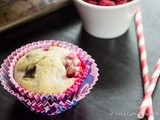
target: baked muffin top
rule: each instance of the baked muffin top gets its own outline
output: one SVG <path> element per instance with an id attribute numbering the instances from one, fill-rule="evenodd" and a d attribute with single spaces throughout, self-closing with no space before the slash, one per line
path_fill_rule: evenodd
<path id="1" fill-rule="evenodd" d="M 29 52 L 18 60 L 15 67 L 14 72 L 14 77 L 16 81 L 19 85 L 25 89 L 30 91 L 36 94 L 57 94 L 65 92 L 65 91 L 73 85 L 76 80 L 76 75 L 78 75 L 81 70 L 80 63 L 81 62 L 77 55 L 71 51 L 65 48 L 57 47 L 53 46 L 46 50 L 40 48 L 38 49 L 33 50 Z"/>

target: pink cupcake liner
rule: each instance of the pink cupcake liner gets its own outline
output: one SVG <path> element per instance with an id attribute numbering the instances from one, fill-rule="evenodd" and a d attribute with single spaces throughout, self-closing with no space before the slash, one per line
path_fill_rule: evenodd
<path id="1" fill-rule="evenodd" d="M 31 110 L 38 113 L 42 113 L 48 115 L 55 115 L 63 112 L 69 109 L 73 106 L 80 100 L 90 93 L 90 91 L 96 83 L 97 80 L 99 75 L 97 66 L 94 60 L 87 53 L 77 46 L 70 43 L 59 41 L 49 40 L 44 41 L 34 42 L 21 47 L 17 49 L 13 52 L 7 58 L 1 66 L 1 72 L 0 70 L 1 79 L 1 83 L 6 90 L 10 93 L 15 96 L 26 106 Z M 27 90 L 26 90 L 20 86 L 18 84 L 14 79 L 13 74 L 14 67 L 19 58 L 26 54 L 28 52 L 34 49 L 39 48 L 47 48 L 54 45 L 55 44 L 68 49 L 78 54 L 79 57 L 84 61 L 87 66 L 88 71 L 84 74 L 83 79 L 78 81 L 68 90 L 66 90 L 70 92 L 68 93 L 64 93 L 57 95 L 45 95 L 35 94 Z"/>

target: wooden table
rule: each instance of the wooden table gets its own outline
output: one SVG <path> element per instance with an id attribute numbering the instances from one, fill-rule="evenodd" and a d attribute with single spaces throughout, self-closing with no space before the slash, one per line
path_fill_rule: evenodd
<path id="1" fill-rule="evenodd" d="M 64 40 L 75 44 L 82 48 L 90 54 L 95 59 L 98 66 L 100 75 L 97 83 L 91 91 L 91 93 L 78 103 L 75 107 L 68 111 L 64 113 L 57 116 L 49 117 L 33 113 L 24 106 L 13 96 L 9 94 L 0 85 L 0 120 L 139 120 L 136 116 L 137 111 L 141 103 L 143 95 L 142 88 L 141 76 L 141 72 L 139 64 L 139 57 L 137 45 L 137 41 L 134 20 L 132 22 L 129 30 L 123 35 L 115 39 L 101 39 L 93 37 L 86 33 L 83 28 L 81 21 L 73 5 L 71 5 L 64 8 L 53 13 L 36 20 L 0 34 L 0 63 L 13 51 L 17 48 L 30 42 L 41 40 L 51 39 L 60 40 Z M 159 0 L 149 1 L 151 0 L 142 1 L 142 12 L 146 42 L 148 57 L 149 71 L 152 75 L 153 68 L 160 54 L 160 28 L 159 30 L 160 22 L 160 14 Z M 160 87 L 158 83 L 155 93 L 153 97 L 153 104 L 154 108 L 155 120 L 160 120 Z"/>

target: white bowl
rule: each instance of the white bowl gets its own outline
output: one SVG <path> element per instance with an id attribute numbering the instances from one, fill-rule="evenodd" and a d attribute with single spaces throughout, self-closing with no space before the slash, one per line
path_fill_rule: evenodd
<path id="1" fill-rule="evenodd" d="M 130 23 L 134 15 L 137 8 L 140 4 L 140 0 L 134 0 L 130 2 L 124 4 L 113 6 L 100 6 L 91 4 L 86 2 L 82 0 L 74 0 L 74 3 L 78 11 L 82 21 L 84 29 L 91 35 L 92 35 L 99 38 L 115 38 L 122 35 L 123 34 L 127 31 L 130 25 Z"/>

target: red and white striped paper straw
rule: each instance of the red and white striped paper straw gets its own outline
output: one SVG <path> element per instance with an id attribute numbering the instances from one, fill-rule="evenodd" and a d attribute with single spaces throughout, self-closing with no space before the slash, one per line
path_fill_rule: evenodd
<path id="1" fill-rule="evenodd" d="M 145 41 L 143 29 L 142 18 L 141 14 L 141 10 L 142 9 L 138 8 L 135 15 L 135 20 L 137 29 L 138 43 L 139 47 L 140 61 L 142 73 L 142 78 L 144 86 L 144 93 L 145 93 L 149 85 L 150 81 L 148 69 L 147 58 L 146 48 L 145 45 Z M 150 104 L 146 106 L 148 107 L 147 110 L 147 120 L 154 120 L 153 112 L 152 99 L 151 97 L 150 99 L 148 99 L 150 102 Z"/>
<path id="2" fill-rule="evenodd" d="M 151 98 L 157 83 L 160 73 L 160 58 L 159 58 L 155 68 L 154 71 L 154 72 L 151 79 L 149 86 L 146 92 L 140 107 L 139 111 L 137 115 L 139 118 L 143 118 L 145 114 L 145 113 L 150 101 L 148 100 Z"/>

